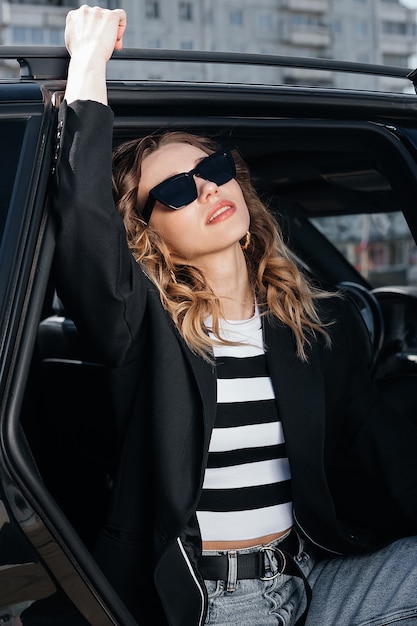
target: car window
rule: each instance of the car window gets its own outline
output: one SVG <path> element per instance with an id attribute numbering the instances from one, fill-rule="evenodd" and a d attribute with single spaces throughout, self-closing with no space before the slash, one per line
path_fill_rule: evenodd
<path id="1" fill-rule="evenodd" d="M 335 246 L 343 255 L 374 288 L 386 285 L 417 285 L 417 249 L 402 212 L 384 213 L 362 214 L 312 218 L 313 223 Z"/>
<path id="2" fill-rule="evenodd" d="M 17 169 L 22 146 L 26 123 L 26 119 L 16 119 L 2 118 L 0 121 L 0 170 L 1 174 L 0 179 L 0 243 L 3 239 L 5 229 L 13 192 Z"/>

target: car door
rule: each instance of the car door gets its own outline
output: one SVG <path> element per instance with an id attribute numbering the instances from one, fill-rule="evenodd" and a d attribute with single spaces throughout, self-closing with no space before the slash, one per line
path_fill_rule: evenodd
<path id="1" fill-rule="evenodd" d="M 45 487 L 26 441 L 21 422 L 33 437 L 43 408 L 39 400 L 39 382 L 32 366 L 36 353 L 38 325 L 48 298 L 48 288 L 54 247 L 53 226 L 47 215 L 52 188 L 50 174 L 55 141 L 56 113 L 49 91 L 33 83 L 9 83 L 0 84 L 0 207 L 0 502 L 0 621 L 20 625 L 20 616 L 24 612 L 26 625 L 39 619 L 38 614 L 51 615 L 51 624 L 62 620 L 50 608 L 58 597 L 64 598 L 63 605 L 68 607 L 70 624 L 83 623 L 99 624 L 134 623 L 100 574 L 69 523 Z M 89 580 L 94 578 L 96 586 L 113 602 L 114 612 L 103 606 Z M 81 576 L 79 566 L 74 566 L 74 553 L 84 572 Z"/>

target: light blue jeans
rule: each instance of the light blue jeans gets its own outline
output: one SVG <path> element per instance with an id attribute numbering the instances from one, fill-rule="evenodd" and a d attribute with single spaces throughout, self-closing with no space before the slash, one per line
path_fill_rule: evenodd
<path id="1" fill-rule="evenodd" d="M 313 596 L 305 626 L 417 626 L 417 536 L 400 540 L 375 553 L 350 557 L 339 557 L 317 561 L 312 552 L 302 544 L 296 560 L 313 588 Z M 209 604 L 206 624 L 214 626 L 293 626 L 305 608 L 305 595 L 303 581 L 298 578 L 281 575 L 271 581 L 262 581 L 257 579 L 237 581 L 234 591 L 226 591 L 226 581 L 205 581 L 209 596 Z M 277 565 L 272 555 L 270 559 L 272 572 Z M 245 549 L 238 552 L 249 552 L 253 549 Z"/>

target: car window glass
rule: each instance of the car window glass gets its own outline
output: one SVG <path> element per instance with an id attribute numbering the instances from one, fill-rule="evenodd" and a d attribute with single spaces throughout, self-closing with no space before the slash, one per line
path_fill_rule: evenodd
<path id="1" fill-rule="evenodd" d="M 0 242 L 2 241 L 7 219 L 9 208 L 13 193 L 14 185 L 25 129 L 26 123 L 25 119 L 20 120 L 4 118 L 0 120 L 0 224 Z"/>
<path id="2" fill-rule="evenodd" d="M 336 247 L 373 287 L 388 285 L 417 285 L 417 249 L 402 212 L 392 213 L 383 213 L 337 216 L 314 218 L 311 221 Z"/>

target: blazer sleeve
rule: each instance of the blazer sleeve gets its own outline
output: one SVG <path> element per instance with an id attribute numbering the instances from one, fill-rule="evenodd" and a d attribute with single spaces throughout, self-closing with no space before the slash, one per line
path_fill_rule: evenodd
<path id="1" fill-rule="evenodd" d="M 94 101 L 77 101 L 69 106 L 64 100 L 59 113 L 59 144 L 56 163 L 56 189 L 54 207 L 54 215 L 56 223 L 56 244 L 55 267 L 58 293 L 65 307 L 81 332 L 87 334 L 104 360 L 110 365 L 119 366 L 134 359 L 135 351 L 146 306 L 147 280 L 128 249 L 124 225 L 114 206 L 112 190 L 112 138 L 113 114 L 110 108 Z"/>

